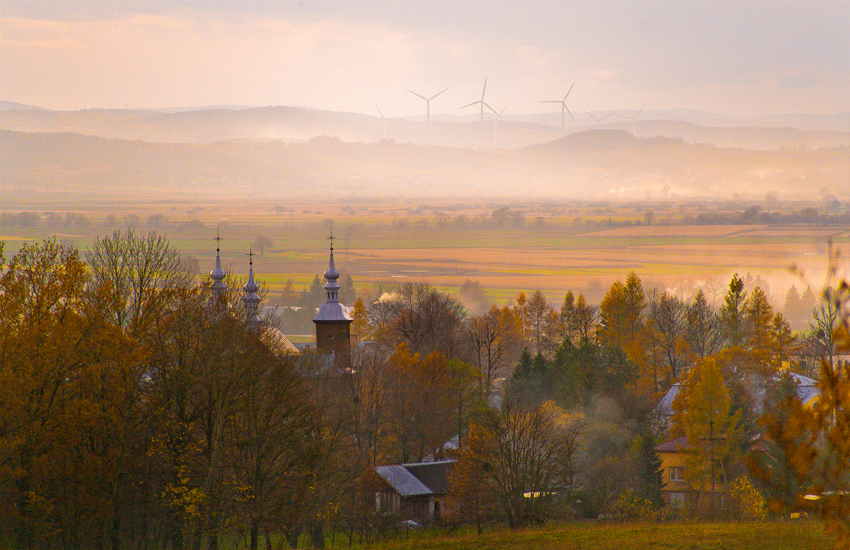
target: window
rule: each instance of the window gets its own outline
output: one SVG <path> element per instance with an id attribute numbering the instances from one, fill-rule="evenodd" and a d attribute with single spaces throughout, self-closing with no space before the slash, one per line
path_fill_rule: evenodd
<path id="1" fill-rule="evenodd" d="M 670 503 L 672 508 L 677 509 L 683 509 L 685 504 L 685 492 L 670 492 Z"/>
<path id="2" fill-rule="evenodd" d="M 670 466 L 669 469 L 669 477 L 670 481 L 684 481 L 684 466 Z"/>

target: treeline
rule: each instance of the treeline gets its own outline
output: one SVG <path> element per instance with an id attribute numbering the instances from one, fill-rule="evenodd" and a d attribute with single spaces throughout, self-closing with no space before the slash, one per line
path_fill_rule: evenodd
<path id="1" fill-rule="evenodd" d="M 765 381 L 790 354 L 795 337 L 781 313 L 775 315 L 763 292 L 734 276 L 719 308 L 699 292 L 688 302 L 663 290 L 645 290 L 636 273 L 612 285 L 598 306 L 570 292 L 556 309 L 540 291 L 520 295 L 510 304 L 472 315 L 456 298 L 416 282 L 354 302 L 352 332 L 378 343 L 368 351 L 354 350 L 350 367 L 341 369 L 310 353 L 294 356 L 281 352 L 274 327 L 249 325 L 236 280 L 228 279 L 227 295 L 213 296 L 206 281 L 198 283 L 173 247 L 160 236 L 118 232 L 96 241 L 85 256 L 52 240 L 26 245 L 5 265 L 0 282 L 0 500 L 2 537 L 21 548 L 215 548 L 241 540 L 251 549 L 284 541 L 322 546 L 328 541 L 371 541 L 402 519 L 375 512 L 376 465 L 458 457 L 445 522 L 523 526 L 560 518 L 655 514 L 661 508 L 659 460 L 653 448 L 671 432 L 651 414 L 657 398 L 676 380 L 688 386 L 672 428 L 697 438 L 712 428 L 730 436 L 758 431 L 750 384 L 757 373 Z M 815 311 L 810 335 L 831 355 L 841 318 L 827 303 Z M 686 415 L 706 400 L 723 405 L 724 418 Z M 718 457 L 730 477 L 743 471 L 731 451 Z M 720 365 L 721 376 L 708 376 L 710 365 Z"/>

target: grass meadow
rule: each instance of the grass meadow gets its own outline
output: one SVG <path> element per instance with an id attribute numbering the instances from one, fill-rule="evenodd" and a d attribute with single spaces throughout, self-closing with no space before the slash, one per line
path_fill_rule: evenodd
<path id="1" fill-rule="evenodd" d="M 420 532 L 411 531 L 395 540 L 374 543 L 367 547 L 391 550 L 510 550 L 638 550 L 651 549 L 680 550 L 808 550 L 833 548 L 834 540 L 824 532 L 823 524 L 818 521 L 784 521 L 780 522 L 728 522 L 706 523 L 688 522 L 617 524 L 576 523 L 513 531 L 505 530 L 485 533 L 478 537 L 473 531 L 447 535 L 425 530 Z"/>

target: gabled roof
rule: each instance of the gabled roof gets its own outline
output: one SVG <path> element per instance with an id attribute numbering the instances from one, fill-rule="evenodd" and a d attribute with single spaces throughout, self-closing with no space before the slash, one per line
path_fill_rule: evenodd
<path id="1" fill-rule="evenodd" d="M 263 332 L 261 336 L 262 341 L 271 349 L 276 353 L 284 355 L 299 355 L 301 352 L 277 327 L 269 326 Z"/>
<path id="2" fill-rule="evenodd" d="M 391 465 L 389 466 L 380 466 L 376 468 L 377 474 L 381 477 L 397 492 L 404 497 L 434 494 L 434 493 L 402 465 Z"/>
<path id="3" fill-rule="evenodd" d="M 376 467 L 377 474 L 382 478 L 397 492 L 404 497 L 438 494 L 444 494 L 448 492 L 449 479 L 456 461 L 452 460 L 383 466 Z"/>

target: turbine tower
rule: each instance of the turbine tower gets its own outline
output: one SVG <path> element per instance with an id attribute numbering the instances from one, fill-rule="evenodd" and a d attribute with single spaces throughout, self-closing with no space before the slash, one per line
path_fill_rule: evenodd
<path id="1" fill-rule="evenodd" d="M 383 125 L 383 139 L 386 140 L 387 138 L 387 121 L 377 104 L 375 104 L 376 108 L 378 111 L 382 119 Z"/>
<path id="2" fill-rule="evenodd" d="M 633 117 L 624 116 L 620 115 L 616 115 L 620 118 L 623 118 L 632 120 L 633 124 L 633 136 L 636 137 L 636 120 L 639 115 L 642 111 L 645 106 L 644 104 Z"/>
<path id="3" fill-rule="evenodd" d="M 501 112 L 496 113 L 496 118 L 494 118 L 494 149 L 498 149 L 498 122 L 507 108 L 507 106 L 500 111 Z"/>
<path id="4" fill-rule="evenodd" d="M 602 117 L 597 117 L 590 113 L 585 110 L 583 110 L 587 115 L 593 118 L 596 122 L 596 129 L 599 129 L 599 125 L 600 121 L 610 116 L 614 113 L 613 111 L 610 113 Z"/>
<path id="5" fill-rule="evenodd" d="M 562 124 L 562 132 L 565 128 L 565 111 L 569 114 L 575 123 L 575 119 L 569 110 L 566 104 L 566 100 L 574 86 L 576 82 L 574 82 L 569 89 L 567 93 L 562 100 L 551 100 L 541 101 L 541 103 L 557 103 L 561 104 Z"/>
<path id="6" fill-rule="evenodd" d="M 499 113 L 483 100 L 485 95 L 487 79 L 485 78 L 481 99 L 461 107 L 459 108 L 461 109 L 475 105 L 480 104 L 480 125 L 481 129 L 480 138 L 480 149 L 483 150 L 484 148 L 484 108 L 485 106 L 493 113 L 498 115 Z"/>
<path id="7" fill-rule="evenodd" d="M 409 89 L 407 91 L 416 96 L 422 99 L 426 102 L 426 122 L 427 136 L 428 144 L 430 144 L 430 101 L 434 99 L 449 89 L 447 88 L 441 91 L 433 96 L 429 98 L 427 98 Z"/>

